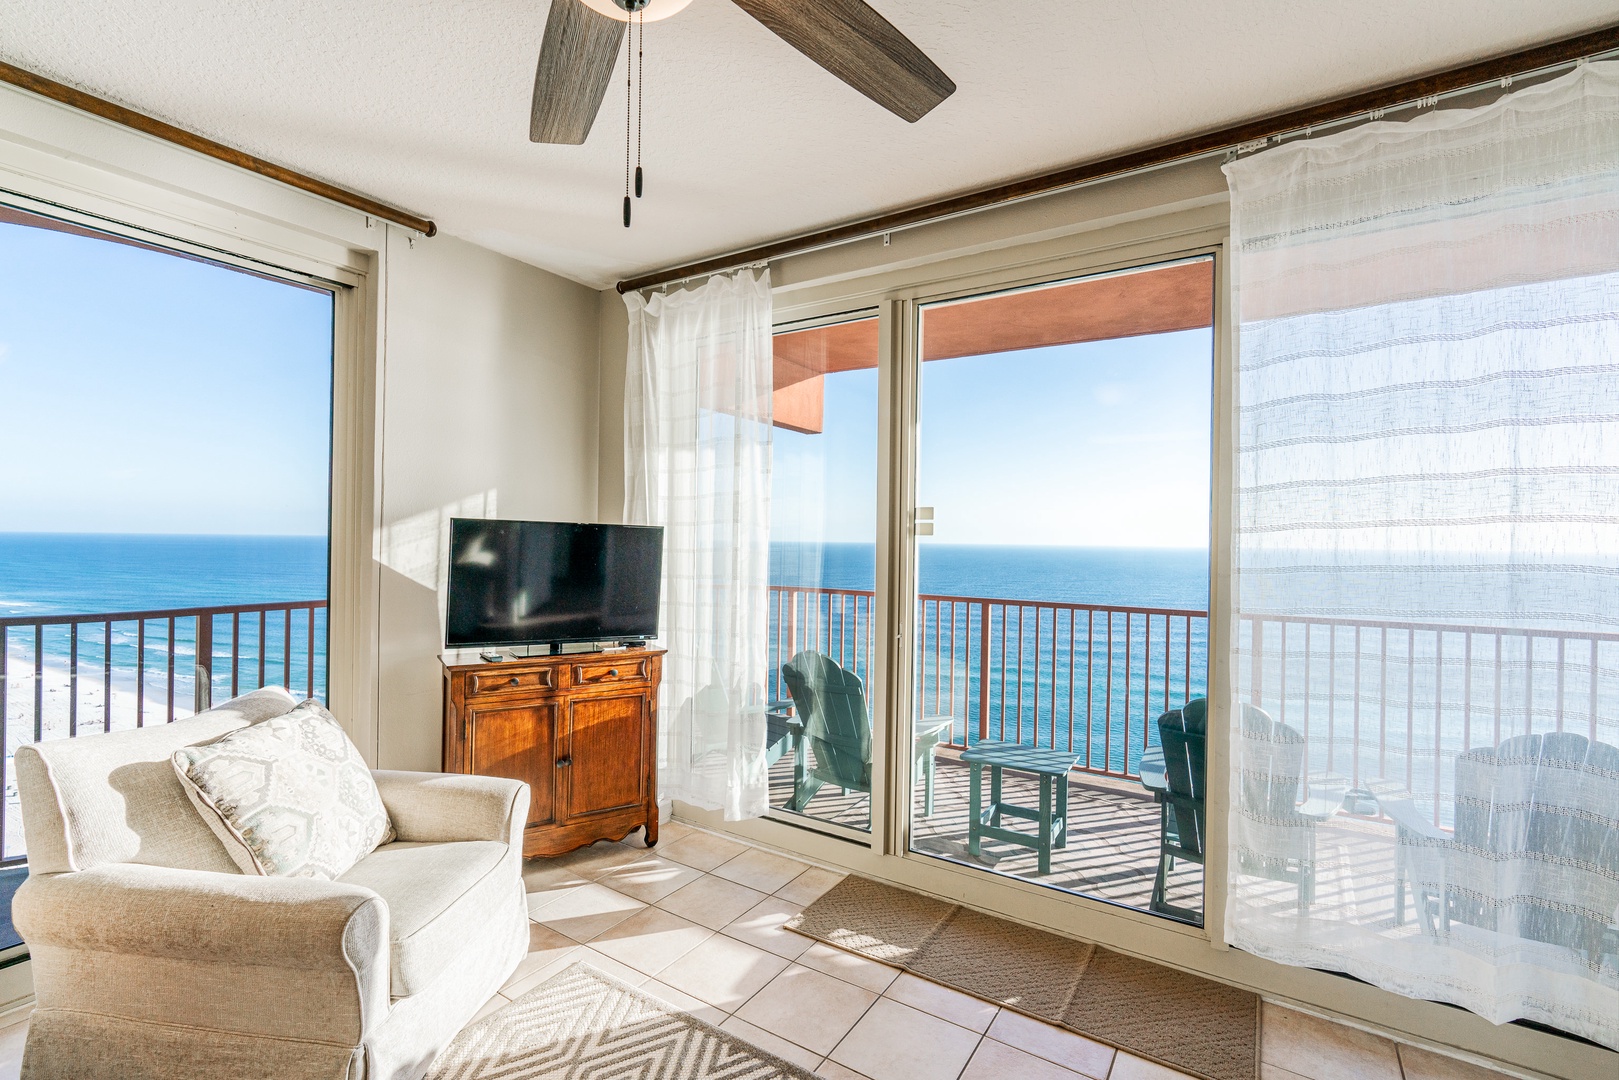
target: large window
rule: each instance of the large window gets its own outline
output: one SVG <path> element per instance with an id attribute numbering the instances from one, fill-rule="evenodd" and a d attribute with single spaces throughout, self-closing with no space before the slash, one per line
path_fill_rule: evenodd
<path id="1" fill-rule="evenodd" d="M 325 696 L 334 296 L 330 290 L 238 269 L 17 210 L 0 207 L 0 399 L 6 406 L 7 467 L 0 474 L 0 692 L 6 788 L 0 807 L 0 852 L 8 862 L 25 856 L 11 757 L 22 743 L 166 722 L 261 685 L 286 685 L 297 695 Z"/>

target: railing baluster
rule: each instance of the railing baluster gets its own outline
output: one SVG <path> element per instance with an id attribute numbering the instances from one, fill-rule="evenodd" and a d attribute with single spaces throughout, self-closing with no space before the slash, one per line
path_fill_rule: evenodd
<path id="1" fill-rule="evenodd" d="M 1414 742 L 1414 654 L 1415 629 L 1408 629 L 1407 634 L 1408 649 L 1407 654 L 1407 715 L 1405 756 L 1406 760 L 1405 777 L 1405 787 L 1407 791 L 1411 790 L 1413 774 Z"/>
<path id="2" fill-rule="evenodd" d="M 172 723 L 175 718 L 175 635 L 176 619 L 170 616 L 167 621 L 166 653 L 167 655 L 166 722 Z"/>
<path id="3" fill-rule="evenodd" d="M 1533 683 L 1534 661 L 1534 639 L 1532 633 L 1525 632 L 1525 734 L 1533 734 Z"/>
<path id="4" fill-rule="evenodd" d="M 1556 696 L 1556 731 L 1561 733 L 1564 729 L 1565 671 L 1565 637 L 1557 636 Z"/>
<path id="5" fill-rule="evenodd" d="M 306 697 L 314 697 L 315 679 L 315 657 L 316 611 L 312 604 L 308 609 L 307 667 L 306 674 Z"/>
<path id="6" fill-rule="evenodd" d="M 1075 632 L 1078 612 L 1070 608 L 1069 615 L 1070 632 L 1069 637 L 1068 663 L 1067 752 L 1073 753 L 1074 714 L 1075 662 Z"/>
<path id="7" fill-rule="evenodd" d="M 1085 757 L 1087 769 L 1092 768 L 1093 720 L 1094 702 L 1094 620 L 1095 610 L 1087 610 L 1087 672 Z"/>
<path id="8" fill-rule="evenodd" d="M 146 618 L 138 619 L 136 676 L 137 677 L 136 712 L 136 727 L 144 727 L 145 654 Z"/>
<path id="9" fill-rule="evenodd" d="M 988 738 L 989 692 L 990 614 L 988 602 L 979 604 L 980 618 L 979 681 L 979 739 L 983 740 Z"/>
<path id="10" fill-rule="evenodd" d="M 1588 738 L 1593 742 L 1597 741 L 1598 690 L 1599 670 L 1598 641 L 1594 636 L 1591 640 L 1590 684 L 1589 730 Z"/>
<path id="11" fill-rule="evenodd" d="M 1104 769 L 1111 771 L 1113 766 L 1111 751 L 1112 686 L 1114 661 L 1113 656 L 1113 609 L 1108 609 L 1107 614 L 1106 665 L 1106 688 L 1104 702 Z"/>
<path id="12" fill-rule="evenodd" d="M 1329 624 L 1328 661 L 1328 701 L 1326 763 L 1326 771 L 1331 773 L 1334 767 L 1336 734 L 1335 725 L 1337 692 L 1336 675 L 1336 624 Z"/>
<path id="13" fill-rule="evenodd" d="M 212 707 L 213 635 L 213 619 L 212 615 L 198 614 L 195 618 L 194 634 L 195 646 L 193 714 L 200 713 Z"/>
<path id="14" fill-rule="evenodd" d="M 79 623 L 70 623 L 69 708 L 69 737 L 77 737 L 78 673 L 79 633 Z"/>
<path id="15" fill-rule="evenodd" d="M 259 624 L 257 645 L 258 661 L 258 677 L 257 688 L 263 688 L 265 684 L 266 672 L 266 659 L 267 649 L 265 644 L 267 623 L 267 611 L 261 610 L 259 614 Z"/>
<path id="16" fill-rule="evenodd" d="M 283 685 L 290 691 L 293 685 L 290 666 L 292 651 L 292 610 L 290 606 L 284 611 L 283 650 Z"/>
<path id="17" fill-rule="evenodd" d="M 1498 746 L 1501 741 L 1501 729 L 1503 698 L 1502 693 L 1503 659 L 1503 635 L 1498 632 L 1494 635 L 1495 641 L 1494 713 L 1493 719 L 1494 723 L 1492 745 Z"/>
<path id="18" fill-rule="evenodd" d="M 1352 721 L 1352 786 L 1358 788 L 1361 751 L 1360 726 L 1362 647 L 1361 627 L 1357 625 L 1354 629 L 1354 654 L 1353 677 L 1354 683 Z"/>
<path id="19" fill-rule="evenodd" d="M 1434 782 L 1434 823 L 1436 827 L 1440 822 L 1442 800 L 1442 774 L 1441 770 L 1443 725 L 1442 709 L 1443 657 L 1443 631 L 1435 631 L 1435 678 L 1434 709 L 1435 719 L 1433 776 Z"/>
<path id="20" fill-rule="evenodd" d="M 1380 634 L 1380 678 L 1379 701 L 1379 777 L 1387 776 L 1386 745 L 1388 682 L 1388 627 L 1383 627 Z"/>
<path id="21" fill-rule="evenodd" d="M 1473 634 L 1468 630 L 1464 635 L 1464 677 L 1463 700 L 1463 736 L 1462 753 L 1471 749 L 1471 709 Z"/>
<path id="22" fill-rule="evenodd" d="M 240 612 L 232 612 L 231 688 L 231 698 L 237 697 L 239 693 L 240 623 Z"/>
<path id="23" fill-rule="evenodd" d="M 1016 686 L 1017 742 L 1022 743 L 1022 727 L 1023 719 L 1022 704 L 1024 676 L 1024 668 L 1025 606 L 1019 603 L 1018 608 L 1017 647 L 1017 682 Z M 1038 622 L 1035 635 L 1038 639 Z M 1036 699 L 1036 715 L 1038 708 L 1038 699 Z"/>
<path id="24" fill-rule="evenodd" d="M 43 647 L 44 623 L 35 623 L 34 630 L 35 658 L 33 675 L 34 683 L 34 740 L 38 743 L 43 737 Z"/>
<path id="25" fill-rule="evenodd" d="M 112 621 L 107 619 L 104 623 L 104 668 L 103 727 L 104 731 L 111 731 L 112 715 Z"/>

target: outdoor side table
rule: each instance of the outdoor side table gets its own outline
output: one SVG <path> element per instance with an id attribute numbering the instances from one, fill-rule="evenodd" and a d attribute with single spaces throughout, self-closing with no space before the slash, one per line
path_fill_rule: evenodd
<path id="1" fill-rule="evenodd" d="M 982 838 L 987 837 L 1034 849 L 1038 854 L 1038 874 L 1050 874 L 1051 850 L 1067 847 L 1068 773 L 1081 755 L 1068 752 L 1035 748 L 1012 743 L 982 740 L 963 752 L 960 759 L 970 765 L 970 791 L 968 852 L 978 857 Z M 1002 769 L 1034 773 L 1039 777 L 1039 809 L 1010 804 L 1002 798 Z M 1000 827 L 1003 815 L 1038 822 L 1037 838 Z M 989 806 L 983 806 L 981 770 L 986 764 L 991 769 Z"/>

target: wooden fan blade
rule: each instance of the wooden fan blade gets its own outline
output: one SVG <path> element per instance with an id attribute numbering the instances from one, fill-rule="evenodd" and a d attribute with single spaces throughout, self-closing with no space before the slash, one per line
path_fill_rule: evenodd
<path id="1" fill-rule="evenodd" d="M 733 0 L 737 5 L 814 62 L 908 122 L 916 122 L 957 89 L 954 83 L 916 46 L 863 0 Z"/>
<path id="2" fill-rule="evenodd" d="M 538 64 L 532 104 L 530 140 L 537 143 L 582 144 L 587 138 L 611 80 L 626 24 L 592 10 L 578 0 L 552 0 Z"/>

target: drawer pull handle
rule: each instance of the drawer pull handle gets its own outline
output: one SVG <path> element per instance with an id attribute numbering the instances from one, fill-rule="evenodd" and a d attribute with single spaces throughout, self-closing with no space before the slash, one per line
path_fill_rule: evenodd
<path id="1" fill-rule="evenodd" d="M 556 767 L 560 768 L 571 765 L 571 757 L 561 757 L 556 760 Z"/>
<path id="2" fill-rule="evenodd" d="M 619 673 L 617 669 L 615 668 L 608 671 L 608 677 L 617 677 Z"/>
<path id="3" fill-rule="evenodd" d="M 518 686 L 520 682 L 520 678 L 515 676 L 508 679 L 508 684 L 512 686 Z"/>

